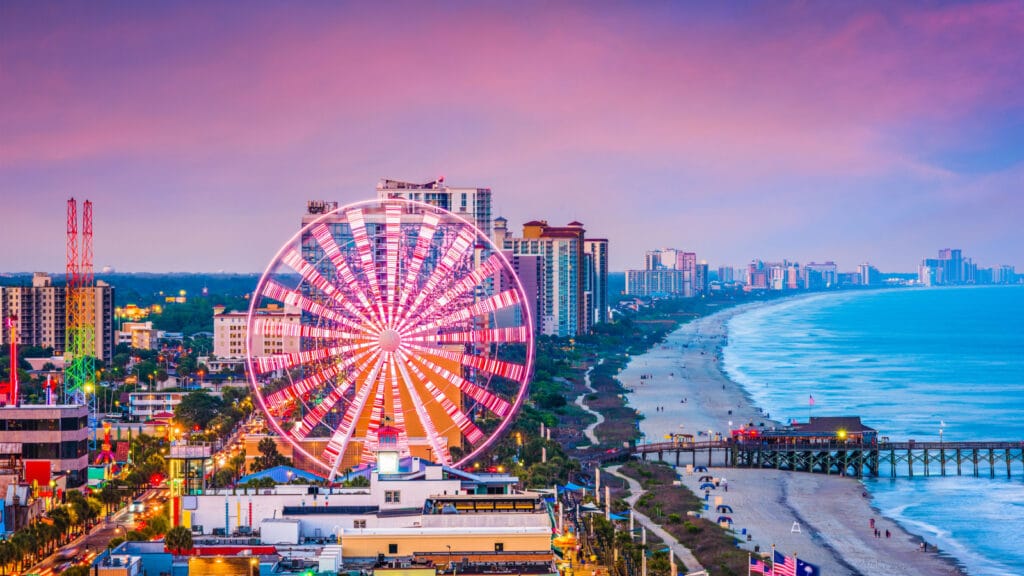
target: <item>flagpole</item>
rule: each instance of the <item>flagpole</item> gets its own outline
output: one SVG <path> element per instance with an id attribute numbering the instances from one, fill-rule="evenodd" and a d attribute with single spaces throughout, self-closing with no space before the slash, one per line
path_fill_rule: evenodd
<path id="1" fill-rule="evenodd" d="M 748 564 L 747 562 L 748 570 L 748 576 L 751 576 L 751 570 L 752 556 L 748 551 Z"/>

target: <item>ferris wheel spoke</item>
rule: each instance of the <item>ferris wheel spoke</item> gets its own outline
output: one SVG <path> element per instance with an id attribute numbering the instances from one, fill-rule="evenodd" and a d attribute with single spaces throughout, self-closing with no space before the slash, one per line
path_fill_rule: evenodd
<path id="1" fill-rule="evenodd" d="M 430 300 L 423 311 L 418 314 L 421 316 L 428 316 L 434 312 L 442 309 L 458 297 L 474 289 L 501 269 L 502 262 L 498 254 L 493 254 L 469 274 L 453 284 L 446 292 L 436 299 Z"/>
<path id="2" fill-rule="evenodd" d="M 417 240 L 407 267 L 407 272 L 404 280 L 400 287 L 397 314 L 398 319 L 402 316 L 402 310 L 409 301 L 410 296 L 416 289 L 416 282 L 423 264 L 430 251 L 431 243 L 435 234 L 439 218 L 435 213 L 426 212 L 423 216 L 418 232 Z"/>
<path id="3" fill-rule="evenodd" d="M 392 414 L 395 423 L 395 427 L 398 431 L 398 442 L 399 454 L 409 454 L 409 443 L 399 385 L 396 369 L 396 361 L 393 353 L 388 359 L 389 378 L 391 383 Z"/>
<path id="4" fill-rule="evenodd" d="M 370 415 L 367 428 L 363 442 L 360 460 L 360 465 L 368 465 L 373 463 L 375 459 L 375 455 L 379 447 L 379 430 L 383 420 L 384 404 L 385 398 L 384 396 L 388 375 L 386 368 L 380 375 L 373 398 L 373 402 L 370 411 Z"/>
<path id="5" fill-rule="evenodd" d="M 385 210 L 386 282 L 385 304 L 387 313 L 386 324 L 390 325 L 394 318 L 397 305 L 397 285 L 400 231 L 402 207 L 396 204 L 388 204 Z"/>
<path id="6" fill-rule="evenodd" d="M 332 436 L 324 450 L 324 455 L 333 460 L 329 478 L 334 478 L 343 459 L 346 449 L 361 415 L 363 411 L 370 392 L 376 385 L 380 369 L 383 363 L 383 358 L 378 356 L 370 374 L 357 392 L 353 403 L 349 405 L 343 416 L 341 424 Z"/>
<path id="7" fill-rule="evenodd" d="M 270 318 L 255 318 L 253 322 L 252 332 L 265 338 L 270 337 L 296 337 L 305 339 L 328 340 L 348 340 L 361 341 L 373 338 L 364 327 L 358 327 L 359 332 L 351 332 L 318 326 L 303 324 L 283 323 L 279 320 Z"/>
<path id="8" fill-rule="evenodd" d="M 372 304 L 375 304 L 378 317 L 382 323 L 386 323 L 386 316 L 382 305 L 379 281 L 373 254 L 373 248 L 370 244 L 364 216 L 362 209 L 354 209 L 348 217 L 353 237 L 361 263 L 363 274 L 370 288 Z"/>
<path id="9" fill-rule="evenodd" d="M 356 276 L 345 258 L 326 224 L 320 223 L 311 230 L 313 236 L 331 261 L 342 281 L 342 285 L 353 294 L 365 310 L 371 310 L 372 307 L 366 295 L 360 286 Z"/>
<path id="10" fill-rule="evenodd" d="M 421 336 L 416 336 L 407 338 L 403 337 L 403 342 L 448 344 L 452 343 L 465 344 L 518 343 L 525 343 L 530 341 L 530 332 L 526 326 L 463 331 Z"/>
<path id="11" fill-rule="evenodd" d="M 521 364 L 439 348 L 432 348 L 408 343 L 409 347 L 423 354 L 457 362 L 464 366 L 515 381 L 521 381 L 526 375 L 526 367 Z"/>
<path id="12" fill-rule="evenodd" d="M 297 398 L 301 398 L 317 388 L 374 352 L 373 348 L 357 353 L 352 353 L 371 347 L 370 343 L 357 346 L 345 346 L 340 352 L 346 356 L 339 362 L 333 363 L 309 376 L 284 388 L 266 396 L 266 405 L 272 409 Z"/>
<path id="13" fill-rule="evenodd" d="M 442 464 L 451 464 L 452 460 L 447 447 L 447 442 L 442 440 L 439 433 L 416 388 L 416 383 L 406 368 L 407 360 L 400 351 L 400 360 L 396 363 L 404 386 L 409 396 L 420 423 L 422 424 L 433 453 Z"/>
<path id="14" fill-rule="evenodd" d="M 262 295 L 271 299 L 276 300 L 288 305 L 297 307 L 310 314 L 360 332 L 367 332 L 367 328 L 354 322 L 342 315 L 275 281 L 270 280 L 263 286 Z"/>
<path id="15" fill-rule="evenodd" d="M 378 352 L 374 351 L 372 356 L 357 371 L 348 373 L 340 384 L 333 387 L 320 403 L 314 406 L 293 429 L 293 434 L 300 439 L 305 438 L 313 430 L 344 396 L 357 379 L 357 374 L 365 374 L 373 365 Z"/>
<path id="16" fill-rule="evenodd" d="M 332 357 L 348 352 L 374 345 L 372 341 L 364 341 L 357 344 L 319 348 L 293 353 L 278 354 L 254 358 L 254 368 L 258 374 L 265 374 L 281 370 L 287 370 L 305 365 L 322 363 Z"/>
<path id="17" fill-rule="evenodd" d="M 474 245 L 475 233 L 464 228 L 460 230 L 455 239 L 428 278 L 422 289 L 418 292 L 412 304 L 401 321 L 411 317 L 424 303 L 429 296 L 433 295 L 443 281 L 449 281 L 454 273 L 456 263 L 467 255 Z"/>
<path id="18" fill-rule="evenodd" d="M 483 433 L 461 409 L 420 370 L 414 362 L 408 362 L 408 367 L 420 380 L 427 391 L 443 409 L 452 421 L 471 444 L 476 445 L 483 437 Z"/>
<path id="19" fill-rule="evenodd" d="M 414 359 L 422 364 L 432 372 L 447 381 L 456 385 L 461 392 L 477 401 L 493 413 L 503 418 L 511 412 L 512 405 L 502 398 L 472 382 L 421 356 Z"/>
<path id="20" fill-rule="evenodd" d="M 520 304 L 518 290 L 510 289 L 494 295 L 466 307 L 461 308 L 450 314 L 409 331 L 408 335 L 413 336 L 432 332 L 441 327 L 455 325 L 471 318 Z"/>
<path id="21" fill-rule="evenodd" d="M 299 273 L 303 281 L 324 293 L 345 310 L 365 324 L 370 324 L 379 327 L 374 321 L 368 318 L 332 283 L 325 278 L 292 247 L 283 257 L 282 261 L 294 270 Z M 351 326 L 359 326 L 357 323 Z"/>

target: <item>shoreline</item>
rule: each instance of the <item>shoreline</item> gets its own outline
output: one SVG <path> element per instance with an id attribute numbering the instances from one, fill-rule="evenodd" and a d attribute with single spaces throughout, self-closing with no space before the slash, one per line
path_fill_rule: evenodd
<path id="1" fill-rule="evenodd" d="M 951 557 L 917 550 L 921 540 L 875 508 L 862 483 L 856 479 L 802 473 L 714 467 L 709 472 L 717 477 L 727 477 L 729 491 L 713 490 L 711 496 L 732 507 L 733 529 L 739 534 L 744 528 L 751 536 L 741 547 L 752 551 L 758 545 L 762 554 L 775 544 L 782 553 L 799 553 L 799 557 L 819 566 L 824 574 L 858 574 L 901 573 L 909 576 L 931 574 L 966 574 Z M 732 317 L 760 308 L 815 296 L 810 294 L 766 302 L 754 302 L 725 309 L 682 325 L 649 351 L 633 358 L 617 378 L 627 390 L 628 402 L 643 416 L 638 424 L 646 442 L 658 442 L 670 434 L 692 434 L 697 441 L 745 425 L 772 427 L 780 424 L 755 405 L 748 391 L 725 375 L 721 353 L 728 341 L 727 323 Z M 697 474 L 687 475 L 684 467 L 678 469 L 685 485 L 699 495 Z M 883 537 L 876 537 L 872 525 L 879 529 Z M 717 519 L 713 508 L 707 514 Z"/>

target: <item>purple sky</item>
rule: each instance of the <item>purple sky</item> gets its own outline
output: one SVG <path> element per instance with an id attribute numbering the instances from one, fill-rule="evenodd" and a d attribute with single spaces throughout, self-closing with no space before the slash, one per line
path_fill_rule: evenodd
<path id="1" fill-rule="evenodd" d="M 884 270 L 910 270 L 941 247 L 960 247 L 982 265 L 1024 262 L 1024 2 L 1014 1 L 964 4 L 891 2 L 697 3 L 688 2 L 530 3 L 469 2 L 443 5 L 311 2 L 230 3 L 0 3 L 0 271 L 61 270 L 64 264 L 64 202 L 69 195 L 95 202 L 95 264 L 125 271 L 260 271 L 298 225 L 307 199 L 359 200 L 372 197 L 379 177 L 425 181 L 444 174 L 450 184 L 493 188 L 496 215 L 505 215 L 516 229 L 529 218 L 584 222 L 590 234 L 612 239 L 611 268 L 640 267 L 645 249 L 668 246 L 692 249 L 713 265 L 742 265 L 752 259 L 836 260 L 846 270 L 868 260 Z"/>

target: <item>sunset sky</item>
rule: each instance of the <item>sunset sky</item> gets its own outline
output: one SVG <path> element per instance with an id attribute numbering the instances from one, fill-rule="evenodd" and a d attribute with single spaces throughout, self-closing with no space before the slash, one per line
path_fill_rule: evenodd
<path id="1" fill-rule="evenodd" d="M 1011 264 L 1024 269 L 1024 2 L 969 3 L 869 2 L 467 2 L 461 3 L 221 2 L 2 2 L 0 10 L 0 272 L 63 269 L 66 198 L 91 199 L 95 206 L 95 262 L 124 271 L 259 271 L 296 229 L 308 199 L 351 201 L 373 198 L 380 177 L 426 182 L 443 174 L 451 185 L 492 187 L 495 209 L 517 230 L 527 220 L 544 217 L 554 225 L 580 219 L 591 235 L 610 238 L 612 270 L 642 266 L 644 250 L 667 246 L 691 249 L 712 265 L 742 266 L 751 259 L 836 260 L 844 271 L 868 260 L 885 271 L 910 271 L 941 247 L 959 247 L 983 266 Z"/>

